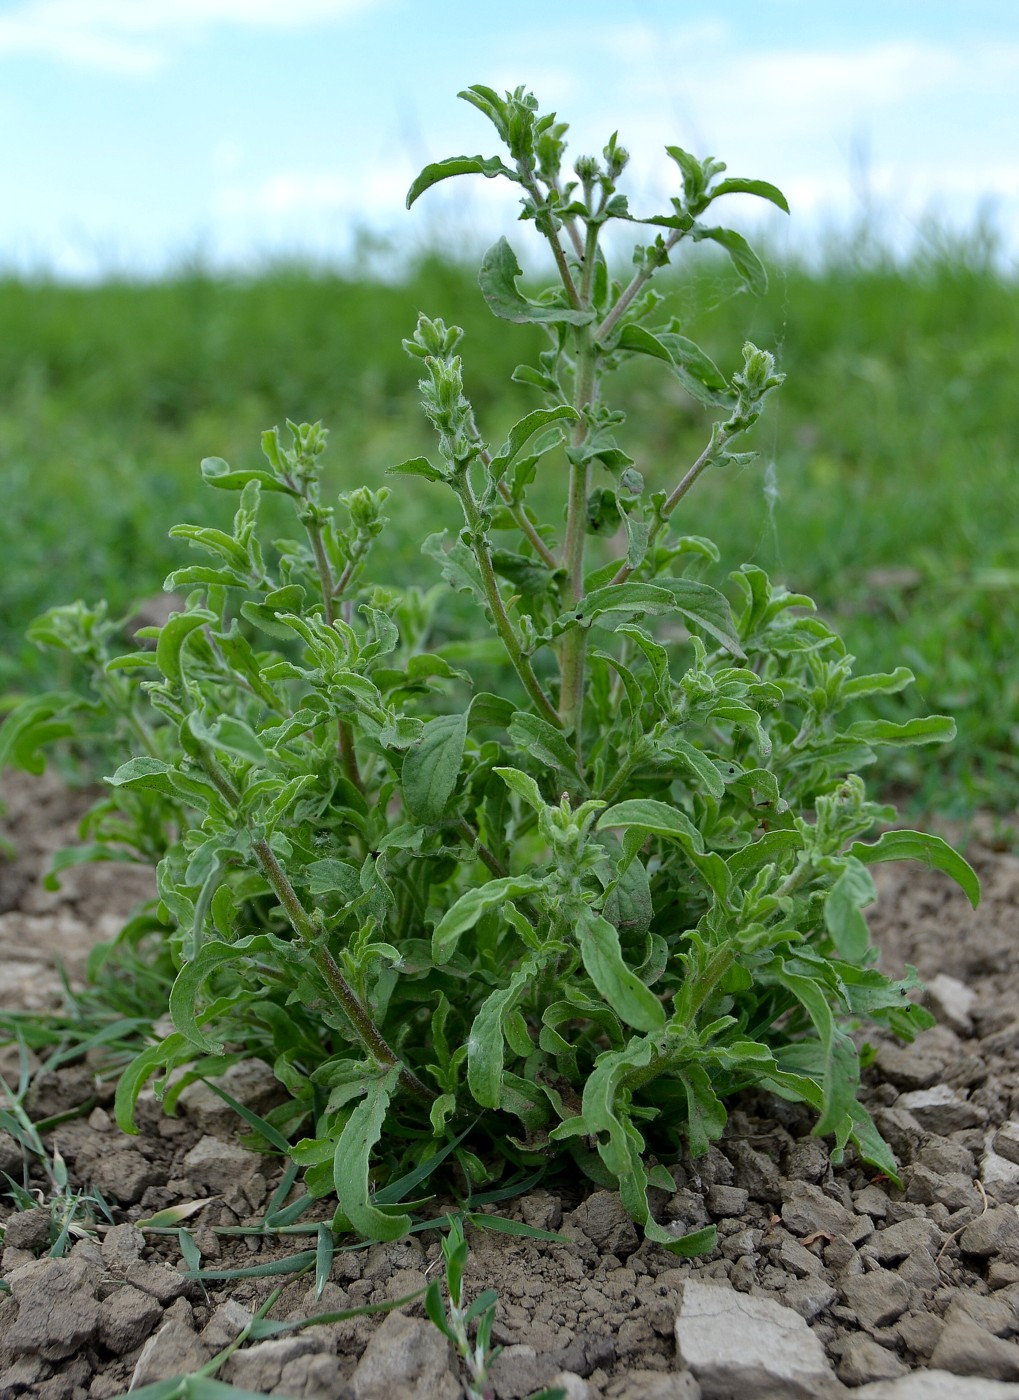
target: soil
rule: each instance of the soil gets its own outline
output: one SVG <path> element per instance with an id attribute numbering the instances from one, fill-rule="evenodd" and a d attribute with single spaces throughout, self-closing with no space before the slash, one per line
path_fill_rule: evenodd
<path id="1" fill-rule="evenodd" d="M 469 1288 L 500 1293 L 490 1393 L 512 1400 L 554 1383 L 572 1400 L 849 1395 L 969 1400 L 1019 1392 L 1019 858 L 970 831 L 967 854 L 983 880 L 984 900 L 975 913 L 947 878 L 916 865 L 878 868 L 880 899 L 871 924 L 887 970 L 917 965 L 940 1023 L 911 1048 L 879 1041 L 864 1097 L 903 1167 L 900 1190 L 852 1157 L 836 1167 L 800 1109 L 766 1097 L 747 1097 L 734 1106 L 724 1138 L 704 1159 L 672 1168 L 676 1190 L 654 1200 L 657 1216 L 689 1230 L 716 1220 L 720 1246 L 708 1257 L 685 1262 L 642 1240 L 612 1194 L 541 1190 L 491 1209 L 567 1238 L 553 1243 L 470 1228 Z M 222 1233 L 259 1222 L 280 1178 L 279 1161 L 248 1152 L 236 1141 L 240 1120 L 202 1085 L 187 1091 L 174 1118 L 143 1097 L 138 1138 L 121 1136 L 111 1118 L 112 1087 L 84 1060 L 36 1073 L 30 1100 L 34 1119 L 78 1111 L 44 1135 L 66 1164 L 69 1190 L 100 1190 L 115 1220 L 85 1234 L 54 1259 L 50 1210 L 22 1210 L 0 1195 L 0 1223 L 5 1223 L 0 1302 L 0 1399 L 101 1400 L 199 1367 L 234 1339 L 280 1279 L 187 1280 L 178 1236 L 135 1226 L 171 1204 L 204 1201 L 185 1222 L 207 1271 L 252 1267 L 307 1247 L 308 1236 L 275 1239 Z M 18 848 L 18 860 L 0 859 L 0 1006 L 40 1011 L 62 1007 L 60 964 L 72 984 L 81 981 L 87 954 L 152 890 L 149 874 L 116 864 L 73 867 L 53 892 L 41 883 L 51 851 L 75 839 L 75 822 L 91 798 L 48 777 L 6 783 L 4 830 Z M 217 1375 L 245 1391 L 322 1400 L 454 1400 L 463 1393 L 463 1371 L 417 1301 L 393 1312 L 293 1330 L 239 1347 Z M 320 1297 L 308 1275 L 287 1284 L 268 1316 L 291 1320 L 414 1294 L 436 1273 L 440 1236 L 428 1231 L 390 1245 L 337 1249 Z M 235 1068 L 232 1092 L 257 1110 L 273 1087 L 264 1065 Z M 0 1170 L 22 1179 L 22 1152 L 0 1125 Z M 17 1074 L 17 1053 L 0 1050 L 4 1075 Z M 47 1185 L 33 1166 L 31 1186 Z"/>

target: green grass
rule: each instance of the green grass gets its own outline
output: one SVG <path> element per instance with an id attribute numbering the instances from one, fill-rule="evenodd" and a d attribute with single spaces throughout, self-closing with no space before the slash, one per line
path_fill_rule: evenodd
<path id="1" fill-rule="evenodd" d="M 750 559 L 817 599 L 867 666 L 887 670 L 904 661 L 918 673 L 918 695 L 898 703 L 954 712 L 961 736 L 949 752 L 922 751 L 916 766 L 890 773 L 945 811 L 984 804 L 1008 811 L 1019 799 L 1019 682 L 1013 643 L 1019 631 L 1019 403 L 1012 369 L 1019 336 L 1019 284 L 997 271 L 992 244 L 978 237 L 949 248 L 927 245 L 902 267 L 868 248 L 865 257 L 834 249 L 821 268 L 773 267 L 771 291 L 759 302 L 737 294 L 719 263 L 695 255 L 696 274 L 681 274 L 671 301 L 687 329 L 731 371 L 745 337 L 776 351 L 789 380 L 756 435 L 762 461 L 734 476 L 715 475 L 685 501 L 679 529 L 716 538 L 726 570 Z M 115 613 L 155 591 L 182 553 L 165 535 L 176 521 L 223 518 L 233 502 L 201 487 L 197 463 L 206 454 L 253 466 L 261 429 L 287 418 L 325 421 L 332 431 L 331 470 L 336 489 L 381 481 L 388 464 L 432 449 L 427 427 L 417 409 L 416 369 L 399 347 L 420 309 L 466 326 L 465 373 L 484 430 L 496 438 L 535 400 L 507 376 L 542 344 L 533 329 L 493 322 L 469 269 L 429 258 L 395 286 L 283 267 L 254 279 L 218 280 L 193 271 L 159 284 L 112 283 L 85 289 L 46 283 L 0 282 L 0 552 L 0 693 L 52 681 L 51 662 L 22 640 L 27 621 L 53 603 L 107 596 Z M 706 440 L 706 419 L 651 361 L 625 388 L 632 415 L 623 436 L 650 484 L 671 485 Z M 399 478 L 394 503 L 393 581 L 421 580 L 417 546 L 427 530 L 458 525 L 452 500 L 423 482 Z"/>

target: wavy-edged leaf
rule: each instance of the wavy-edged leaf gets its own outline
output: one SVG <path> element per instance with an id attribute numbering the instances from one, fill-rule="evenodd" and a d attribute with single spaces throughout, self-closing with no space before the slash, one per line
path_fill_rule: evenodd
<path id="1" fill-rule="evenodd" d="M 172 1068 L 194 1058 L 194 1047 L 181 1033 L 173 1032 L 158 1043 L 147 1047 L 135 1057 L 120 1073 L 115 1096 L 115 1118 L 120 1131 L 135 1136 L 139 1131 L 133 1119 L 138 1097 L 148 1081 L 158 1070 Z"/>
<path id="2" fill-rule="evenodd" d="M 292 945 L 272 934 L 255 934 L 231 943 L 217 941 L 204 944 L 192 961 L 182 966 L 170 991 L 169 1010 L 176 1029 L 190 1042 L 207 1053 L 221 1054 L 222 1045 L 209 1039 L 197 1025 L 197 1012 L 200 992 L 204 983 L 217 969 L 231 962 L 244 961 L 263 954 L 292 960 L 299 952 Z"/>
<path id="3" fill-rule="evenodd" d="M 746 239 L 734 230 L 721 227 L 706 227 L 698 225 L 690 232 L 694 241 L 711 240 L 724 248 L 737 272 L 748 289 L 756 295 L 766 294 L 768 283 L 767 274 L 763 264 Z"/>
<path id="4" fill-rule="evenodd" d="M 208 623 L 217 621 L 216 615 L 207 609 L 197 609 L 184 613 L 173 614 L 160 630 L 155 653 L 156 664 L 171 684 L 179 683 L 181 676 L 181 652 L 191 634 Z"/>
<path id="5" fill-rule="evenodd" d="M 876 900 L 876 889 L 872 878 L 863 863 L 850 856 L 842 872 L 827 893 L 824 906 L 825 924 L 840 955 L 848 961 L 858 963 L 864 959 L 870 945 L 870 934 L 867 919 L 861 910 Z"/>
<path id="6" fill-rule="evenodd" d="M 407 749 L 402 766 L 402 790 L 408 813 L 414 821 L 426 826 L 439 821 L 456 785 L 463 759 L 469 716 L 466 712 L 457 715 L 444 715 L 431 719 L 425 724 L 421 737 Z"/>
<path id="7" fill-rule="evenodd" d="M 535 970 L 530 964 L 526 964 L 514 973 L 507 986 L 490 994 L 483 1003 L 473 1022 L 467 1043 L 467 1076 L 469 1089 L 477 1103 L 486 1108 L 498 1108 L 501 1102 L 504 1061 L 504 1022 L 523 994 Z"/>
<path id="8" fill-rule="evenodd" d="M 201 472 L 205 484 L 221 489 L 242 491 L 250 482 L 256 482 L 264 489 L 297 497 L 300 493 L 272 474 L 260 469 L 250 469 L 234 470 L 223 459 L 216 457 L 202 459 Z"/>
<path id="9" fill-rule="evenodd" d="M 538 716 L 518 710 L 509 722 L 509 734 L 512 741 L 521 751 L 527 753 L 545 768 L 556 770 L 576 782 L 578 777 L 576 752 L 559 730 Z"/>
<path id="10" fill-rule="evenodd" d="M 493 313 L 501 319 L 517 323 L 586 325 L 594 319 L 594 311 L 534 303 L 523 297 L 515 285 L 522 273 L 522 269 L 508 241 L 502 237 L 485 253 L 479 275 L 479 283 L 485 299 Z"/>
<path id="11" fill-rule="evenodd" d="M 894 830 L 886 832 L 874 843 L 855 842 L 849 849 L 849 854 L 866 865 L 892 860 L 915 860 L 949 875 L 961 888 L 975 909 L 980 902 L 980 883 L 976 873 L 964 857 L 939 836 L 914 831 Z"/>
<path id="12" fill-rule="evenodd" d="M 553 637 L 579 622 L 588 622 L 615 613 L 630 617 L 638 615 L 668 615 L 677 611 L 690 622 L 703 628 L 737 659 L 744 659 L 728 602 L 720 592 L 709 585 L 686 579 L 660 578 L 653 584 L 634 582 L 604 585 L 589 592 L 575 611 L 560 617 L 553 625 Z"/>
<path id="13" fill-rule="evenodd" d="M 381 1136 L 391 1097 L 399 1082 L 400 1064 L 394 1064 L 384 1076 L 368 1081 L 365 1097 L 357 1104 L 338 1140 L 334 1157 L 333 1180 L 340 1211 L 359 1235 L 379 1241 L 391 1241 L 402 1237 L 409 1231 L 412 1221 L 410 1215 L 380 1210 L 372 1203 L 369 1182 L 371 1152 Z"/>
<path id="14" fill-rule="evenodd" d="M 440 965 L 448 962 L 454 951 L 459 937 L 475 925 L 487 911 L 499 908 L 508 900 L 534 895 L 541 890 L 543 882 L 532 876 L 513 876 L 496 879 L 467 891 L 443 916 L 434 930 L 432 938 L 432 959 Z"/>
<path id="15" fill-rule="evenodd" d="M 777 187 L 769 182 L 761 180 L 736 177 L 727 177 L 712 187 L 710 191 L 712 199 L 729 194 L 748 194 L 768 200 L 786 214 L 790 213 L 788 202 L 782 191 Z"/>
<path id="16" fill-rule="evenodd" d="M 387 468 L 387 474 L 399 474 L 419 476 L 432 482 L 443 481 L 447 479 L 447 472 L 433 464 L 427 457 L 419 456 L 394 465 Z"/>
<path id="17" fill-rule="evenodd" d="M 501 175 L 515 182 L 519 182 L 519 175 L 497 157 L 485 157 L 478 155 L 473 157 L 467 156 L 452 157 L 426 165 L 413 182 L 406 197 L 406 206 L 409 210 L 421 194 L 443 180 L 464 174 L 481 174 L 490 179 Z"/>
<path id="18" fill-rule="evenodd" d="M 599 830 L 614 827 L 635 828 L 679 841 L 688 851 L 700 854 L 704 852 L 703 839 L 699 830 L 682 811 L 656 799 L 636 798 L 615 804 L 601 813 L 597 825 Z"/>
<path id="19" fill-rule="evenodd" d="M 585 969 L 601 995 L 622 1021 L 640 1031 L 651 1032 L 664 1026 L 666 1018 L 662 1005 L 653 992 L 641 982 L 624 961 L 621 951 L 618 931 L 609 921 L 586 906 L 581 906 L 574 928 Z"/>
<path id="20" fill-rule="evenodd" d="M 862 720 L 851 724 L 845 733 L 847 738 L 873 744 L 901 746 L 949 742 L 955 738 L 956 730 L 955 720 L 947 716 L 933 715 L 914 718 L 901 724 L 886 720 Z"/>
<path id="21" fill-rule="evenodd" d="M 506 441 L 492 458 L 490 468 L 494 477 L 500 478 L 516 458 L 521 450 L 536 432 L 552 424 L 560 422 L 574 423 L 579 417 L 575 409 L 567 405 L 559 405 L 554 408 L 533 410 L 513 425 Z"/>

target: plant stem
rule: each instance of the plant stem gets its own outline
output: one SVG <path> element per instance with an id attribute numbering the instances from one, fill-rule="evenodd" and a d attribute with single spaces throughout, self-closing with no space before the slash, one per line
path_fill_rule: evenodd
<path id="1" fill-rule="evenodd" d="M 338 585 L 334 582 L 320 527 L 315 522 L 303 521 L 312 547 L 319 576 L 326 624 L 331 627 L 334 620 L 334 600 L 341 587 L 348 581 L 353 569 L 348 565 Z M 348 779 L 362 793 L 364 788 L 357 761 L 352 728 L 348 721 L 337 718 L 338 750 L 343 767 Z"/>
<path id="2" fill-rule="evenodd" d="M 719 449 L 723 447 L 731 435 L 725 433 L 723 429 L 718 428 L 712 434 L 711 440 L 663 504 L 660 518 L 654 522 L 649 532 L 647 551 L 649 552 L 662 528 L 663 523 L 668 520 L 678 504 L 689 491 L 702 473 L 716 458 Z M 626 582 L 634 572 L 634 566 L 624 562 L 610 581 L 610 584 L 620 584 Z"/>
<path id="3" fill-rule="evenodd" d="M 584 565 L 590 468 L 586 461 L 579 460 L 589 431 L 589 410 L 595 398 L 596 384 L 597 349 L 589 327 L 578 327 L 576 333 L 576 349 L 574 406 L 580 416 L 571 435 L 571 453 L 564 561 L 566 575 L 563 601 L 567 610 L 576 608 L 584 596 Z M 581 755 L 583 694 L 587 633 L 583 626 L 574 626 L 564 634 L 560 656 L 561 682 L 559 721 L 565 729 L 572 730 L 579 760 Z"/>
<path id="4" fill-rule="evenodd" d="M 465 470 L 459 474 L 452 483 L 460 500 L 469 529 L 472 549 L 479 567 L 486 598 L 498 633 L 513 666 L 525 689 L 543 717 L 558 728 L 562 726 L 559 716 L 546 695 L 534 672 L 529 659 L 523 652 L 514 627 L 506 611 L 496 576 L 479 508 Z"/>
<path id="5" fill-rule="evenodd" d="M 612 332 L 635 298 L 657 270 L 657 266 L 645 264 L 637 271 L 612 308 L 594 332 L 594 339 L 599 342 L 604 341 Z M 684 230 L 674 230 L 665 241 L 665 249 L 668 253 L 684 235 Z"/>
<path id="6" fill-rule="evenodd" d="M 367 1008 L 363 1006 L 329 951 L 321 941 L 321 930 L 306 910 L 265 837 L 259 837 L 252 842 L 252 848 L 259 865 L 284 909 L 293 929 L 308 949 L 313 962 L 324 978 L 366 1050 L 379 1065 L 388 1067 L 401 1062 L 372 1020 Z M 437 1097 L 411 1070 L 401 1064 L 400 1077 L 405 1086 L 418 1098 L 430 1103 Z"/>

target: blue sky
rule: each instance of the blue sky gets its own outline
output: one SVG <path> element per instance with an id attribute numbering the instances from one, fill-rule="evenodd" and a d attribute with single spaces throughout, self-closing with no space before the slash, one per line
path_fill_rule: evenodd
<path id="1" fill-rule="evenodd" d="M 987 209 L 1013 257 L 1019 255 L 1019 5 L 1013 0 L 855 0 L 851 5 L 809 0 L 431 0 L 0 0 L 0 265 L 86 278 L 107 271 L 154 272 L 196 255 L 216 265 L 249 265 L 271 255 L 343 258 L 359 228 L 408 244 L 436 237 L 483 240 L 513 217 L 513 193 L 481 179 L 439 188 L 405 214 L 404 191 L 421 164 L 453 153 L 494 153 L 496 141 L 480 114 L 454 97 L 468 83 L 532 87 L 543 105 L 571 122 L 571 151 L 598 150 L 613 127 L 634 155 L 629 191 L 646 210 L 667 195 L 676 170 L 661 152 L 668 143 L 725 159 L 732 174 L 770 179 L 788 194 L 794 218 L 737 209 L 740 225 L 806 246 L 870 209 L 893 244 L 907 247 L 930 214 L 949 227 L 967 228 Z"/>

